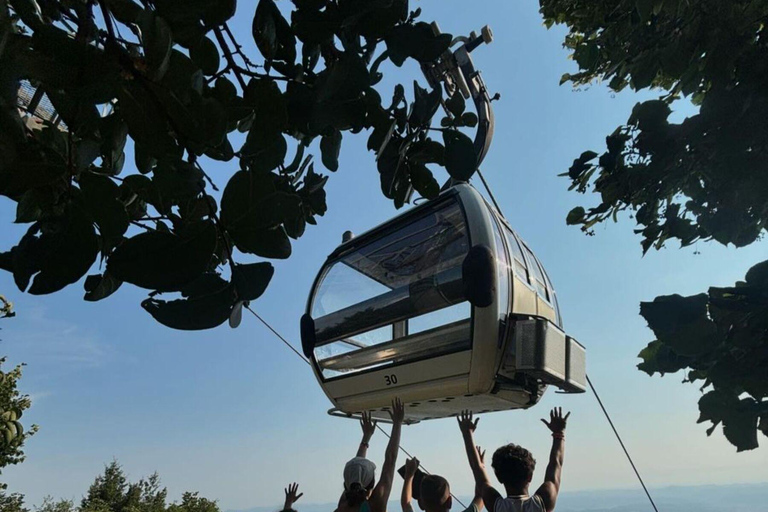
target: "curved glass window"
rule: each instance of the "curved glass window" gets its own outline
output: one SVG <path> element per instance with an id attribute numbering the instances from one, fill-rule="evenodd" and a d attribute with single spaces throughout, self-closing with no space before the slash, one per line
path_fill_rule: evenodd
<path id="1" fill-rule="evenodd" d="M 526 282 L 529 282 L 527 267 L 519 241 L 513 231 L 506 226 L 504 226 L 504 230 L 514 261 L 515 272 Z"/>
<path id="2" fill-rule="evenodd" d="M 531 250 L 525 245 L 523 246 L 526 256 L 530 264 L 530 269 L 532 273 L 534 284 L 540 296 L 545 300 L 549 300 L 543 272 L 537 260 Z"/>
<path id="3" fill-rule="evenodd" d="M 469 249 L 469 239 L 464 213 L 456 201 L 424 209 L 420 214 L 395 224 L 331 263 L 320 279 L 313 298 L 310 313 L 315 323 L 316 346 L 315 355 L 325 377 L 331 377 L 429 356 L 434 356 L 471 347 L 470 321 L 471 309 L 463 296 L 462 263 Z"/>

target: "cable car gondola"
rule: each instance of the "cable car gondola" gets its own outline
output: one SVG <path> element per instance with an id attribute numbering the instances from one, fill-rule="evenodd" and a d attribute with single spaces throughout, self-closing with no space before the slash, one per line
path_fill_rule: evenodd
<path id="1" fill-rule="evenodd" d="M 422 204 L 357 237 L 348 236 L 328 258 L 315 280 L 301 324 L 303 352 L 310 360 L 319 383 L 334 406 L 330 414 L 353 417 L 369 409 L 377 419 L 388 419 L 387 408 L 395 395 L 406 404 L 406 421 L 413 422 L 456 415 L 465 408 L 477 413 L 530 407 L 537 403 L 549 384 L 571 393 L 586 391 L 585 348 L 564 332 L 556 293 L 542 265 L 503 217 L 468 183 L 452 183 L 435 199 Z M 484 29 L 482 37 L 472 36 L 454 53 L 447 52 L 438 64 L 424 69 L 431 84 L 449 81 L 474 98 L 481 122 L 475 144 L 480 162 L 487 151 L 493 126 L 489 97 L 467 54 L 481 43 L 490 41 L 490 31 Z"/>

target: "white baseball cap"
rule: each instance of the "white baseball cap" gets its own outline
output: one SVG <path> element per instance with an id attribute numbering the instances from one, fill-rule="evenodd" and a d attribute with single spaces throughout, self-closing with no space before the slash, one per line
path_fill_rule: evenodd
<path id="1" fill-rule="evenodd" d="M 373 483 L 375 476 L 376 465 L 371 461 L 363 457 L 355 457 L 346 463 L 344 470 L 344 485 L 346 490 L 351 490 L 354 484 L 358 484 L 363 488 L 367 488 Z"/>

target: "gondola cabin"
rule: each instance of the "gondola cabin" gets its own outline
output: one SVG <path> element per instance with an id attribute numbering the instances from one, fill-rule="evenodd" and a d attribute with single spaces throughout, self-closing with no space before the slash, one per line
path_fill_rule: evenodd
<path id="1" fill-rule="evenodd" d="M 360 236 L 349 238 L 330 255 L 315 281 L 301 325 L 303 348 L 326 395 L 334 405 L 331 414 L 353 416 L 370 409 L 376 418 L 387 419 L 387 409 L 395 395 L 405 402 L 408 422 L 452 416 L 467 408 L 477 413 L 529 407 L 536 404 L 549 384 L 568 392 L 585 391 L 585 348 L 564 333 L 556 294 L 547 275 L 532 251 L 472 186 L 460 183 L 443 192 L 438 198 L 418 206 Z"/>

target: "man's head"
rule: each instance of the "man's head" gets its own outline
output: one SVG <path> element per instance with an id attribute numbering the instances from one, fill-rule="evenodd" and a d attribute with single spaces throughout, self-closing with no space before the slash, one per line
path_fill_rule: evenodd
<path id="1" fill-rule="evenodd" d="M 421 509 L 430 512 L 437 512 L 450 510 L 452 503 L 449 484 L 445 478 L 437 475 L 425 475 L 422 480 L 420 488 L 419 505 Z"/>
<path id="2" fill-rule="evenodd" d="M 508 444 L 497 449 L 493 455 L 492 464 L 495 474 L 500 483 L 506 486 L 517 487 L 523 487 L 531 482 L 535 468 L 536 463 L 530 452 L 520 446 L 513 444 Z"/>

